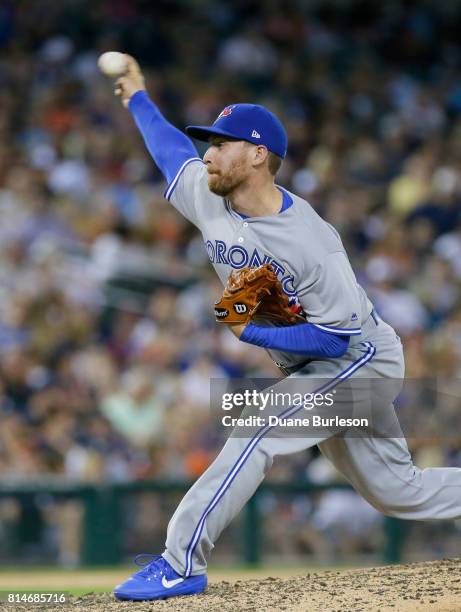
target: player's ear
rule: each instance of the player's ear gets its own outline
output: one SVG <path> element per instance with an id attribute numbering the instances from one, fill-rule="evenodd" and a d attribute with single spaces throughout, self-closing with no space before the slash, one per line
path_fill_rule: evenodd
<path id="1" fill-rule="evenodd" d="M 258 167 L 263 165 L 266 161 L 269 153 L 268 149 L 263 145 L 257 145 L 254 149 L 254 165 Z"/>

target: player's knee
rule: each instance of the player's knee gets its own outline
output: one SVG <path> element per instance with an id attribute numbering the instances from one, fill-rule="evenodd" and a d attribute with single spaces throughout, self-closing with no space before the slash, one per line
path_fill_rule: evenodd
<path id="1" fill-rule="evenodd" d="M 362 494 L 372 506 L 386 516 L 396 518 L 406 518 L 408 514 L 412 514 L 424 504 L 424 491 L 414 482 L 400 482 L 393 485 L 391 484 L 385 487 L 375 487 L 372 491 L 362 492 Z"/>
<path id="2" fill-rule="evenodd" d="M 402 512 L 402 510 L 403 509 L 390 506 L 384 506 L 381 510 L 382 514 L 387 517 L 392 518 L 400 518 L 398 519 L 406 518 L 405 512 Z"/>

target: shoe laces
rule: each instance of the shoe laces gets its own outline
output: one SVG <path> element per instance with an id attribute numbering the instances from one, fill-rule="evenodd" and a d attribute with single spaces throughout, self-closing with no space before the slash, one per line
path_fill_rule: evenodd
<path id="1" fill-rule="evenodd" d="M 146 553 L 142 553 L 135 556 L 134 563 L 143 569 L 139 571 L 139 575 L 145 576 L 149 574 L 153 574 L 155 576 L 161 576 L 165 574 L 166 562 L 162 555 Z"/>

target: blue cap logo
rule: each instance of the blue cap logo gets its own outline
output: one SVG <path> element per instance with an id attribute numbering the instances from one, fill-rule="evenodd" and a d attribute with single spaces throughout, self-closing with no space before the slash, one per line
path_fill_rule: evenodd
<path id="1" fill-rule="evenodd" d="M 225 107 L 218 116 L 216 120 L 215 119 L 215 123 L 222 117 L 224 117 L 229 116 L 232 112 L 232 107 L 230 106 L 226 107 Z"/>

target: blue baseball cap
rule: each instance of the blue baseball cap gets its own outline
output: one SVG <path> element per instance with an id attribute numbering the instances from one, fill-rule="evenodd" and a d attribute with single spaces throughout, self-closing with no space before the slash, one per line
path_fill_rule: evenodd
<path id="1" fill-rule="evenodd" d="M 267 149 L 280 157 L 285 158 L 287 150 L 287 134 L 281 122 L 272 112 L 260 105 L 240 103 L 228 106 L 224 108 L 215 121 L 212 126 L 186 126 L 186 134 L 198 140 L 207 141 L 213 135 L 222 136 L 247 141 L 256 145 L 265 145 Z"/>

